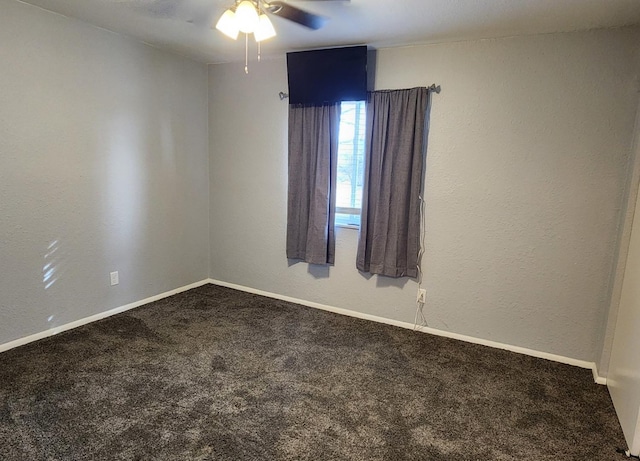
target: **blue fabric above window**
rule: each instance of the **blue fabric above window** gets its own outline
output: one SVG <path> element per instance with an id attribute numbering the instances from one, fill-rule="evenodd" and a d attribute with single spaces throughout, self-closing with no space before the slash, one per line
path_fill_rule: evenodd
<path id="1" fill-rule="evenodd" d="M 289 92 L 289 104 L 319 105 L 349 101 L 362 101 L 366 99 L 367 85 L 367 46 L 358 46 L 287 53 L 287 61 Z"/>

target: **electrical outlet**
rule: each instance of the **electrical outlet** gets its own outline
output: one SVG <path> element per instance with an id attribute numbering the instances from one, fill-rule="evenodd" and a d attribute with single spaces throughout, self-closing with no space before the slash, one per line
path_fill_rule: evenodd
<path id="1" fill-rule="evenodd" d="M 115 271 L 110 273 L 110 278 L 111 286 L 118 285 L 119 283 L 119 276 L 118 271 Z"/>
<path id="2" fill-rule="evenodd" d="M 419 289 L 417 295 L 417 302 L 424 304 L 426 301 L 426 289 Z"/>

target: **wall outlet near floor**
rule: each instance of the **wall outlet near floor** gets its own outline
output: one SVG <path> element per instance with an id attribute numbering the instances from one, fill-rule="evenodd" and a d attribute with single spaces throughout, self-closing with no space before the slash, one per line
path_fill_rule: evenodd
<path id="1" fill-rule="evenodd" d="M 417 295 L 417 302 L 422 303 L 424 304 L 426 301 L 426 289 L 419 289 Z"/>
<path id="2" fill-rule="evenodd" d="M 111 286 L 118 285 L 119 283 L 119 276 L 118 271 L 115 271 L 110 273 L 110 278 Z"/>

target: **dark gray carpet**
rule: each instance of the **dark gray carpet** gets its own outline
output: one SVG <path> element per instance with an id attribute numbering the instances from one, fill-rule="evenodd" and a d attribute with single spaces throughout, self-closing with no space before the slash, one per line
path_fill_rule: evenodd
<path id="1" fill-rule="evenodd" d="M 507 352 L 346 317 L 215 286 L 207 285 L 0 355 L 0 460 L 456 460 L 602 461 L 626 459 L 614 451 L 625 443 L 605 386 L 594 385 L 590 371 Z"/>

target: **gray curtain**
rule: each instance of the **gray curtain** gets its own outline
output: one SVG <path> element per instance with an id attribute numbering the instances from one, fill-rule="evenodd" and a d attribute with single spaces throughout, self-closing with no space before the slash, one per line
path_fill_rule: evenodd
<path id="1" fill-rule="evenodd" d="M 429 94 L 426 88 L 369 92 L 367 104 L 366 161 L 361 223 L 356 266 L 361 271 L 392 277 L 416 277 L 419 248 L 420 222 L 420 205 L 419 200 L 426 143 L 425 121 Z"/>
<path id="2" fill-rule="evenodd" d="M 287 258 L 301 260 L 314 264 L 334 264 L 335 247 L 334 224 L 338 142 L 340 111 L 340 103 L 321 106 L 289 106 L 288 210 L 286 251 Z"/>

